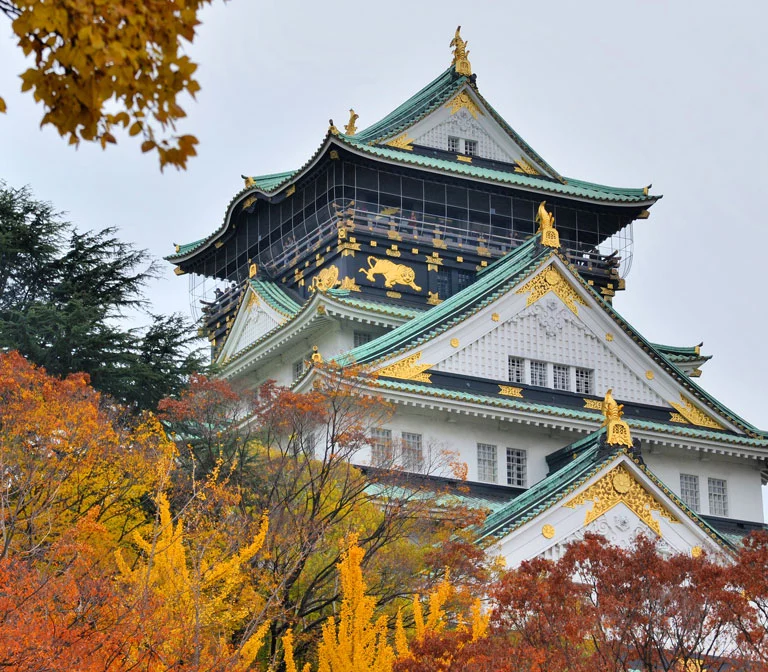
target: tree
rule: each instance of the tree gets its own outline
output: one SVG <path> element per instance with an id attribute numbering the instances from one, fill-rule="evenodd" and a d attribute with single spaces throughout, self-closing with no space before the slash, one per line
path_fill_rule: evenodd
<path id="1" fill-rule="evenodd" d="M 200 87 L 193 76 L 197 66 L 183 52 L 183 44 L 193 42 L 199 11 L 212 0 L 190 0 L 180 3 L 163 0 L 123 0 L 94 3 L 65 0 L 52 3 L 41 0 L 0 0 L 0 9 L 11 21 L 11 28 L 24 54 L 33 57 L 34 65 L 21 74 L 22 91 L 31 91 L 36 101 L 44 105 L 42 125 L 50 124 L 73 145 L 81 141 L 98 142 L 103 148 L 116 142 L 117 129 L 127 129 L 130 136 L 142 136 L 142 152 L 157 151 L 161 168 L 168 165 L 184 168 L 189 157 L 194 156 L 197 139 L 191 135 L 175 135 L 177 121 L 187 115 L 177 101 L 185 92 L 193 97 Z M 6 112 L 6 103 L 0 97 L 0 112 Z"/>
<path id="2" fill-rule="evenodd" d="M 269 511 L 271 533 L 265 541 L 265 558 L 253 567 L 259 585 L 271 585 L 269 652 L 274 665 L 281 659 L 280 641 L 290 628 L 299 659 L 308 656 L 328 616 L 337 608 L 342 594 L 335 574 L 348 534 L 355 534 L 363 551 L 362 563 L 370 578 L 370 591 L 381 609 L 393 616 L 403 599 L 441 582 L 446 562 L 461 558 L 460 546 L 478 560 L 471 577 L 465 576 L 466 567 L 460 565 L 455 574 L 458 583 L 475 579 L 484 570 L 476 549 L 458 530 L 481 516 L 456 503 L 439 501 L 442 493 L 425 479 L 394 468 L 364 473 L 354 465 L 368 446 L 371 428 L 380 424 L 391 410 L 379 399 L 363 393 L 360 369 L 324 368 L 313 391 L 301 394 L 267 383 L 257 395 L 235 392 L 223 381 L 196 377 L 179 398 L 161 402 L 162 419 L 177 437 L 183 469 L 178 475 L 180 498 L 193 482 L 218 469 L 238 492 L 244 527 L 264 510 Z M 447 556 L 435 550 L 453 535 Z"/>
<path id="3" fill-rule="evenodd" d="M 186 320 L 177 315 L 165 317 L 150 315 L 151 324 L 144 328 L 127 328 L 123 326 L 125 315 L 145 309 L 144 288 L 155 272 L 152 263 L 146 261 L 146 253 L 118 239 L 110 228 L 97 232 L 79 233 L 46 203 L 36 201 L 28 188 L 14 189 L 0 183 L 0 348 L 16 349 L 52 374 L 88 373 L 95 387 L 117 399 L 140 408 L 154 408 L 160 399 L 181 389 L 190 373 L 202 366 L 201 356 L 192 347 L 196 338 Z"/>

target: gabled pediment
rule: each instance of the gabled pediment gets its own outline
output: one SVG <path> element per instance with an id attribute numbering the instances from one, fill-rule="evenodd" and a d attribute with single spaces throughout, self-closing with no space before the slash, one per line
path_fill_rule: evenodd
<path id="1" fill-rule="evenodd" d="M 499 118 L 470 84 L 468 82 L 444 103 L 425 116 L 399 132 L 395 137 L 380 138 L 377 143 L 407 150 L 414 145 L 450 152 L 456 155 L 457 160 L 471 162 L 470 155 L 510 165 L 509 171 L 535 176 L 541 175 L 560 180 L 560 176 Z M 468 143 L 474 143 L 471 152 Z"/>
<path id="2" fill-rule="evenodd" d="M 277 309 L 266 301 L 253 286 L 249 284 L 243 297 L 240 307 L 237 312 L 230 332 L 218 358 L 219 362 L 228 360 L 236 355 L 271 331 L 288 320 L 291 315 Z"/>
<path id="3" fill-rule="evenodd" d="M 425 335 L 390 356 L 381 357 L 375 366 L 380 376 L 424 382 L 441 373 L 498 383 L 497 394 L 514 396 L 519 399 L 540 400 L 542 388 L 568 394 L 567 405 L 596 410 L 601 398 L 609 388 L 621 403 L 632 404 L 634 417 L 669 423 L 680 423 L 709 429 L 740 431 L 727 417 L 700 403 L 683 384 L 684 374 L 672 371 L 665 360 L 643 346 L 636 335 L 619 327 L 610 310 L 554 252 L 542 262 L 484 304 L 467 307 L 462 314 L 445 312 L 451 317 L 424 329 Z"/>
<path id="4" fill-rule="evenodd" d="M 618 452 L 601 459 L 598 446 L 594 446 L 571 465 L 551 475 L 486 520 L 484 538 L 494 541 L 491 552 L 501 555 L 512 568 L 526 560 L 540 556 L 557 560 L 568 544 L 580 540 L 588 532 L 601 534 L 614 544 L 628 549 L 639 534 L 657 538 L 661 553 L 697 555 L 704 551 L 716 556 L 727 555 L 728 544 L 716 531 L 691 512 L 643 465 L 625 452 Z"/>

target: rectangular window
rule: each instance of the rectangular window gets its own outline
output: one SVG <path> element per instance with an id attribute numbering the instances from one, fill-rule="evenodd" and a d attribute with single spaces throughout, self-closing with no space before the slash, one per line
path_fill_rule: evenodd
<path id="1" fill-rule="evenodd" d="M 493 483 L 497 483 L 497 446 L 489 444 L 477 443 L 478 480 Z"/>
<path id="2" fill-rule="evenodd" d="M 473 156 L 477 155 L 477 141 L 473 140 L 464 140 L 464 154 L 469 156 Z"/>
<path id="3" fill-rule="evenodd" d="M 354 347 L 358 347 L 368 343 L 373 339 L 370 333 L 355 331 L 353 336 L 354 340 Z"/>
<path id="4" fill-rule="evenodd" d="M 406 469 L 413 470 L 417 470 L 421 468 L 423 456 L 422 449 L 422 435 L 414 433 L 402 432 L 402 466 Z"/>
<path id="5" fill-rule="evenodd" d="M 391 430 L 380 428 L 373 428 L 371 431 L 370 444 L 371 442 L 371 464 L 374 466 L 382 466 L 391 464 L 392 460 L 392 439 Z"/>
<path id="6" fill-rule="evenodd" d="M 594 394 L 593 378 L 593 374 L 592 370 L 579 368 L 575 368 L 575 380 L 576 392 L 580 394 Z"/>
<path id="7" fill-rule="evenodd" d="M 524 359 L 513 357 L 509 357 L 508 361 L 509 381 L 515 383 L 524 383 Z"/>
<path id="8" fill-rule="evenodd" d="M 304 372 L 307 367 L 307 363 L 311 357 L 311 353 L 309 353 L 302 358 L 295 362 L 293 366 L 293 376 L 294 380 L 298 379 Z"/>
<path id="9" fill-rule="evenodd" d="M 546 387 L 547 385 L 547 366 L 545 362 L 537 361 L 530 361 L 530 384 L 535 386 Z"/>
<path id="10" fill-rule="evenodd" d="M 721 516 L 728 517 L 727 483 L 725 479 L 709 478 L 708 481 L 709 511 L 710 515 Z"/>
<path id="11" fill-rule="evenodd" d="M 553 367 L 553 388 L 559 390 L 569 390 L 569 372 L 567 366 L 554 364 Z"/>
<path id="12" fill-rule="evenodd" d="M 680 490 L 681 498 L 686 505 L 694 512 L 700 512 L 699 480 L 697 475 L 684 474 L 680 474 Z"/>
<path id="13" fill-rule="evenodd" d="M 514 449 L 509 447 L 506 449 L 507 467 L 507 484 L 517 487 L 526 487 L 527 455 L 525 450 Z"/>
<path id="14" fill-rule="evenodd" d="M 459 138 L 448 136 L 448 152 L 460 153 L 460 142 Z"/>

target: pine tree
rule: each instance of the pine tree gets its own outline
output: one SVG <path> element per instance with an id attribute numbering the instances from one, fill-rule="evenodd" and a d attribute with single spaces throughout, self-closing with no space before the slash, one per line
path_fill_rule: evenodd
<path id="1" fill-rule="evenodd" d="M 202 359 L 191 347 L 195 339 L 192 329 L 181 316 L 150 316 L 151 324 L 144 328 L 126 328 L 124 317 L 146 310 L 145 286 L 157 271 L 145 252 L 118 239 L 114 229 L 80 233 L 47 203 L 35 200 L 29 188 L 12 189 L 0 181 L 0 348 L 17 351 L 56 376 L 85 371 L 97 389 L 137 408 L 154 408 L 161 398 L 178 391 L 191 373 L 202 366 Z"/>

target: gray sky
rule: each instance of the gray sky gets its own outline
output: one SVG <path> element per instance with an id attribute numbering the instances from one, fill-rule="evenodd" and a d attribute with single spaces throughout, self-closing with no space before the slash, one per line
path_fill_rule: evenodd
<path id="1" fill-rule="evenodd" d="M 159 171 L 155 156 L 141 155 L 137 143 L 125 137 L 105 152 L 94 146 L 68 147 L 52 128 L 38 129 L 43 110 L 20 91 L 18 76 L 27 65 L 0 17 L 0 94 L 8 101 L 9 113 L 0 117 L 0 176 L 13 186 L 30 185 L 38 198 L 51 201 L 82 229 L 118 226 L 122 237 L 160 257 L 173 252 L 173 244 L 205 237 L 221 224 L 228 201 L 242 186 L 240 175 L 290 170 L 303 164 L 320 144 L 331 116 L 342 126 L 351 106 L 359 113 L 359 128 L 372 124 L 444 70 L 452 59 L 448 45 L 459 22 L 481 92 L 531 146 L 561 174 L 609 185 L 639 187 L 651 183 L 665 197 L 652 208 L 650 219 L 635 224 L 635 256 L 626 291 L 616 296 L 615 307 L 650 340 L 675 345 L 704 344 L 704 353 L 714 355 L 698 382 L 733 410 L 761 428 L 768 428 L 766 346 L 765 251 L 768 247 L 763 186 L 768 180 L 768 39 L 768 2 L 519 2 L 391 1 L 376 3 L 230 0 L 216 2 L 203 13 L 197 41 L 187 52 L 200 64 L 198 101 L 183 105 L 189 114 L 180 130 L 198 135 L 199 153 L 186 172 Z M 187 277 L 177 278 L 169 265 L 163 278 L 150 289 L 156 312 L 188 311 Z"/>

